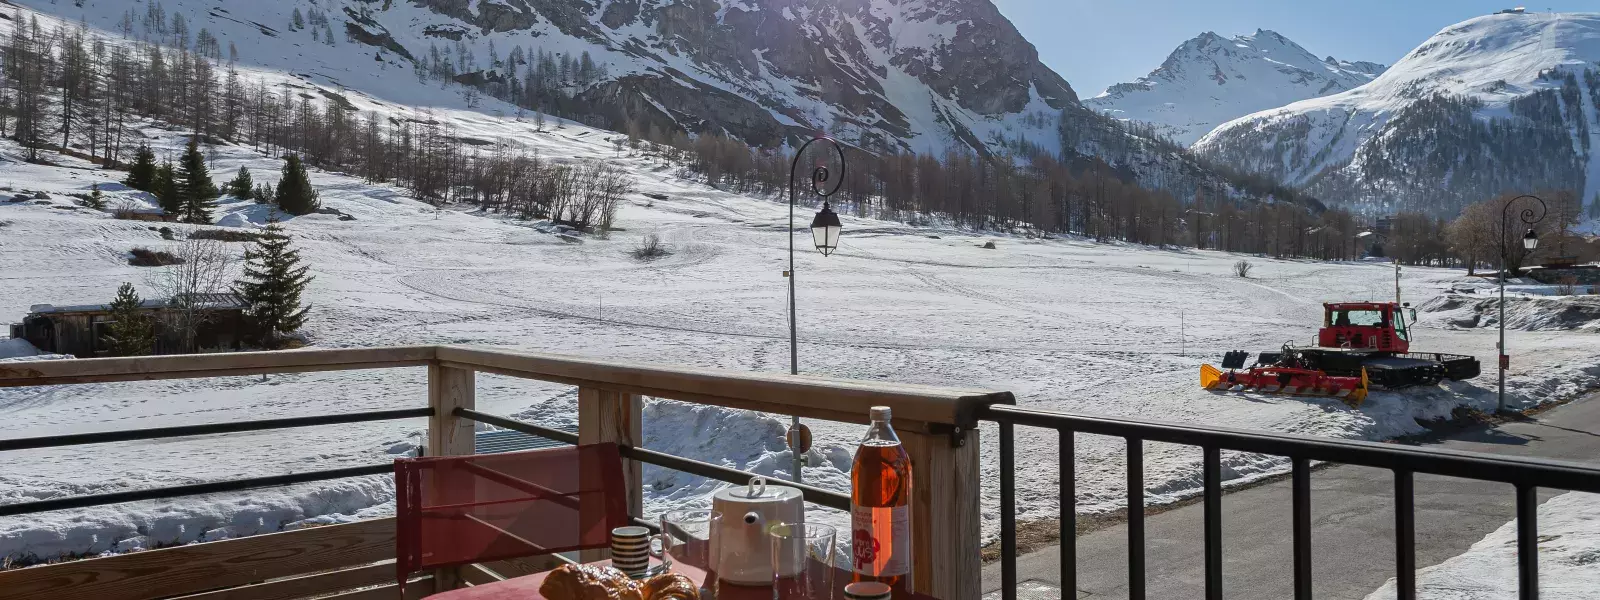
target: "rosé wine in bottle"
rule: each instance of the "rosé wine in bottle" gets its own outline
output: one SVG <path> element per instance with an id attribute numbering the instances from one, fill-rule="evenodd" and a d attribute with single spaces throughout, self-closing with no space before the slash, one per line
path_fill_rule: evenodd
<path id="1" fill-rule="evenodd" d="M 891 411 L 889 407 L 871 407 L 871 427 L 858 448 L 851 471 L 852 491 L 852 558 L 853 582 L 878 581 L 900 589 L 911 571 L 910 505 L 912 480 L 911 464 L 907 453 L 890 425 Z"/>

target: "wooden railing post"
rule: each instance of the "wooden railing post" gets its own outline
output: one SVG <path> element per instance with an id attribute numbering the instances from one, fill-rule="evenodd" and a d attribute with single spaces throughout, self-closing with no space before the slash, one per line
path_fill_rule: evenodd
<path id="1" fill-rule="evenodd" d="M 977 600 L 981 595 L 981 560 L 979 438 L 977 429 L 963 430 L 960 446 L 956 446 L 951 435 L 896 429 L 911 459 L 913 472 L 912 525 L 913 568 L 912 579 L 915 591 L 948 600 Z"/>
<path id="2" fill-rule="evenodd" d="M 429 421 L 426 456 L 457 456 L 475 454 L 475 421 L 459 417 L 453 413 L 456 408 L 475 409 L 475 374 L 472 370 L 436 365 L 429 365 L 429 405 L 434 411 Z M 456 568 L 433 570 L 434 590 L 440 592 L 455 589 L 461 582 Z"/>
<path id="3" fill-rule="evenodd" d="M 458 417 L 452 413 L 457 408 L 475 409 L 475 373 L 471 370 L 435 365 L 429 365 L 429 406 L 435 411 L 429 422 L 426 456 L 452 456 L 469 455 L 475 453 L 474 421 Z"/>
<path id="4" fill-rule="evenodd" d="M 642 446 L 642 400 L 639 395 L 582 386 L 579 390 L 578 410 L 579 422 L 579 444 L 613 442 L 621 446 Z M 623 459 L 624 486 L 628 491 L 628 513 L 635 517 L 643 517 L 642 465 L 636 461 Z M 581 555 L 585 561 L 603 558 L 605 551 L 584 551 Z"/>

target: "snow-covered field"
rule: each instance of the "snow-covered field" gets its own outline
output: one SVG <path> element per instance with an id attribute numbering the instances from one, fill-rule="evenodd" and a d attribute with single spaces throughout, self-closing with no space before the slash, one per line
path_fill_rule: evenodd
<path id="1" fill-rule="evenodd" d="M 1600 495 L 1577 492 L 1571 492 L 1551 499 L 1540 506 L 1538 510 L 1540 597 L 1549 600 L 1586 600 L 1594 598 L 1600 587 Z M 1416 579 L 1419 598 L 1426 600 L 1486 600 L 1516 597 L 1518 591 L 1516 522 L 1512 521 L 1492 532 L 1463 554 L 1419 571 Z M 1368 596 L 1366 600 L 1379 600 L 1396 597 L 1393 579 Z"/>
<path id="2" fill-rule="evenodd" d="M 1392 298 L 1394 270 L 1388 265 L 1275 260 L 1218 253 L 984 234 L 846 217 L 843 246 L 832 258 L 805 251 L 798 257 L 800 366 L 808 374 L 1012 390 L 1023 404 L 1059 410 L 1362 439 L 1383 439 L 1418 431 L 1416 420 L 1446 417 L 1455 407 L 1493 405 L 1490 377 L 1401 394 L 1376 392 L 1359 411 L 1334 400 L 1210 393 L 1198 389 L 1198 367 L 1231 349 L 1262 350 L 1311 341 L 1324 301 Z M 382 100 L 348 89 L 345 94 L 361 111 L 401 112 L 400 97 L 454 122 L 465 137 L 511 140 L 557 159 L 603 158 L 632 173 L 641 192 L 630 197 L 610 238 L 569 240 L 540 225 L 418 203 L 401 190 L 334 173 L 312 172 L 324 204 L 356 219 L 312 214 L 285 222 L 316 275 L 305 298 L 314 305 L 306 332 L 313 347 L 470 343 L 621 359 L 775 372 L 787 370 L 785 207 L 772 201 L 726 193 L 683 178 L 678 167 L 613 152 L 607 132 L 569 124 L 550 132 L 492 114 L 512 111 L 489 100 L 481 111 L 464 111 L 454 92 L 416 84 L 404 71 L 374 75 Z M 0 390 L 0 438 L 422 406 L 427 394 L 421 368 Z M 0 503 L 381 462 L 415 449 L 425 426 L 413 420 L 6 453 L 0 465 Z M 99 183 L 114 207 L 123 197 L 148 201 L 114 183 L 123 176 L 66 158 L 57 167 L 21 163 L 16 146 L 0 141 L 0 187 L 44 192 L 48 198 L 0 205 L 0 322 L 16 322 L 33 304 L 107 303 L 123 280 L 150 296 L 150 270 L 126 265 L 128 249 L 170 245 L 146 224 L 76 208 L 67 196 Z M 392 511 L 390 484 L 379 477 L 262 491 L 0 519 L 0 556 L 37 558 L 273 531 L 301 521 L 357 518 Z M 767 474 L 788 475 L 780 418 L 652 400 L 645 413 L 647 447 Z M 1520 407 L 1568 397 L 1600 381 L 1600 340 L 1579 331 L 1512 331 L 1511 400 Z M 477 400 L 483 410 L 553 426 L 574 426 L 574 388 L 486 375 L 479 377 Z M 1123 501 L 1122 441 L 1084 436 L 1078 441 L 1080 512 L 1105 512 Z M 1056 516 L 1054 433 L 1023 430 L 1019 495 L 1023 520 Z M 1150 500 L 1167 503 L 1199 488 L 1199 449 L 1152 445 L 1146 456 Z M 818 454 L 806 480 L 842 490 L 859 426 L 814 422 Z M 1418 348 L 1493 357 L 1493 331 L 1452 325 L 1452 313 L 1427 314 L 1417 332 Z M 649 467 L 646 471 L 648 512 L 704 503 L 717 484 Z M 1456 271 L 1408 267 L 1403 275 L 1406 301 L 1422 303 L 1453 287 L 1483 286 Z M 246 164 L 260 181 L 275 179 L 279 163 L 242 147 L 218 146 L 211 172 L 220 182 Z M 1225 454 L 1224 476 L 1243 480 L 1282 471 L 1286 461 Z M 266 218 L 262 206 L 234 202 L 221 209 L 222 222 L 253 228 Z M 671 244 L 671 257 L 639 262 L 627 253 L 652 232 Z M 183 132 L 144 128 L 159 152 L 176 152 Z M 997 529 L 996 484 L 986 485 L 986 531 Z M 993 429 L 984 430 L 985 478 L 994 480 Z M 309 80 L 255 67 L 248 73 L 310 86 Z M 1250 280 L 1230 274 L 1240 258 L 1257 263 Z"/>
<path id="3" fill-rule="evenodd" d="M 1233 254 L 974 234 L 847 218 L 844 245 L 833 257 L 799 255 L 801 366 L 809 374 L 1010 389 L 1024 404 L 1063 410 L 1378 440 L 1419 430 L 1414 419 L 1444 417 L 1456 406 L 1492 404 L 1489 378 L 1403 394 L 1375 393 L 1359 412 L 1333 400 L 1207 393 L 1196 386 L 1198 366 L 1231 349 L 1259 350 L 1311 339 L 1324 301 L 1392 297 L 1393 268 L 1380 264 L 1253 260 L 1258 267 L 1250 280 L 1232 276 Z M 721 192 L 679 177 L 677 169 L 637 157 L 618 157 L 638 180 L 639 191 L 620 214 L 621 232 L 573 243 L 531 224 L 417 203 L 398 190 L 331 173 L 313 172 L 324 203 L 356 218 L 310 215 L 286 223 L 314 268 L 308 336 L 315 347 L 473 343 L 679 364 L 772 371 L 786 368 L 784 207 L 774 202 Z M 120 383 L 0 390 L 0 435 L 12 437 L 417 406 L 426 400 L 420 368 L 189 381 Z M 385 461 L 416 447 L 424 423 L 403 421 L 9 453 L 0 469 L 0 493 L 6 502 Z M 10 145 L 3 147 L 0 186 L 47 192 L 50 200 L 1 204 L 0 320 L 16 321 L 31 304 L 106 302 L 122 280 L 141 285 L 152 271 L 125 265 L 127 249 L 169 245 L 147 224 L 59 206 L 97 181 L 113 198 L 138 197 L 113 183 L 119 175 L 72 163 L 51 167 L 20 163 Z M 0 522 L 0 553 L 46 555 L 270 530 L 312 516 L 382 514 L 391 496 L 386 482 L 373 478 L 224 497 L 124 505 Z M 783 476 L 787 463 L 778 418 L 660 401 L 649 405 L 644 423 L 649 447 Z M 1519 405 L 1556 400 L 1590 386 L 1600 342 L 1576 333 L 1513 331 L 1513 397 Z M 565 386 L 482 375 L 477 399 L 485 410 L 550 425 L 573 426 L 575 390 Z M 1081 512 L 1109 511 L 1122 500 L 1121 441 L 1091 438 L 1079 441 Z M 1170 501 L 1198 488 L 1198 449 L 1154 446 L 1147 460 L 1152 500 Z M 1055 464 L 1053 451 L 1023 452 L 1022 518 L 1055 516 Z M 841 488 L 858 426 L 815 422 L 820 455 L 807 480 Z M 1492 356 L 1493 334 L 1483 329 L 1447 329 L 1429 312 L 1417 333 L 1420 347 Z M 613 156 L 603 132 L 571 126 L 528 138 L 548 156 Z M 649 470 L 650 510 L 702 502 L 714 485 L 681 474 Z M 1453 271 L 1407 268 L 1403 276 L 1407 300 L 1421 302 L 1453 286 L 1477 285 Z M 218 147 L 213 172 L 223 179 L 242 164 L 268 179 L 278 164 L 239 147 Z M 1228 455 L 1227 477 L 1250 478 L 1280 470 L 1280 460 Z M 649 232 L 663 236 L 675 253 L 652 263 L 627 254 Z M 260 206 L 235 202 L 222 210 L 228 221 L 250 226 L 265 217 Z M 1054 435 L 1024 430 L 1023 447 L 1053 448 Z M 176 148 L 180 135 L 152 128 L 145 132 L 165 148 Z"/>

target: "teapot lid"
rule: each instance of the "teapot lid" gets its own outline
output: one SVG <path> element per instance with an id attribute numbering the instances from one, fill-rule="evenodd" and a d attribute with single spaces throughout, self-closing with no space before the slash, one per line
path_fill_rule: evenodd
<path id="1" fill-rule="evenodd" d="M 800 502 L 802 498 L 802 492 L 797 488 L 778 485 L 768 485 L 766 476 L 754 476 L 746 486 L 735 486 L 726 488 L 717 492 L 714 496 L 714 501 L 720 501 L 740 503 L 777 503 Z"/>

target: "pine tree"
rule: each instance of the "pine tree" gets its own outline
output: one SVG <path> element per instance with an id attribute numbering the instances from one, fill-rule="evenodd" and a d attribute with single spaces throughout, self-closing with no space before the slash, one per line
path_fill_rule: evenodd
<path id="1" fill-rule="evenodd" d="M 135 158 L 128 175 L 124 180 L 124 184 L 131 188 L 144 191 L 156 192 L 155 183 L 157 167 L 153 151 L 145 144 L 141 144 L 137 150 Z"/>
<path id="2" fill-rule="evenodd" d="M 307 285 L 313 278 L 307 274 L 309 266 L 302 264 L 297 250 L 290 247 L 290 239 L 277 222 L 270 222 L 264 233 L 255 243 L 255 248 L 246 251 L 243 275 L 234 288 L 245 303 L 247 317 L 269 347 L 275 346 L 281 335 L 292 333 L 304 324 L 306 314 L 310 306 L 301 306 L 301 295 Z"/>
<path id="3" fill-rule="evenodd" d="M 157 198 L 161 207 L 165 213 L 174 217 L 181 215 L 183 208 L 183 200 L 173 164 L 167 159 L 157 169 L 152 182 L 151 191 Z"/>
<path id="4" fill-rule="evenodd" d="M 140 312 L 142 302 L 131 283 L 123 282 L 119 288 L 115 299 L 110 305 L 110 323 L 107 334 L 103 340 L 107 346 L 109 353 L 115 356 L 135 356 L 149 354 L 153 349 L 155 338 L 154 326 L 149 316 Z"/>
<path id="5" fill-rule="evenodd" d="M 308 214 L 318 209 L 317 193 L 311 186 L 305 169 L 297 155 L 292 153 L 285 156 L 285 163 L 275 196 L 276 203 L 281 210 L 296 216 Z"/>
<path id="6" fill-rule="evenodd" d="M 105 210 L 106 204 L 103 194 L 100 189 L 99 184 L 97 183 L 92 185 L 90 196 L 84 201 L 84 206 L 96 210 Z"/>
<path id="7" fill-rule="evenodd" d="M 298 7 L 293 9 L 291 20 L 291 30 L 297 30 L 305 27 L 305 22 L 301 13 Z"/>
<path id="8" fill-rule="evenodd" d="M 251 197 L 253 189 L 253 183 L 251 174 L 245 166 L 241 166 L 235 178 L 228 182 L 228 195 L 242 199 Z"/>
<path id="9" fill-rule="evenodd" d="M 181 208 L 183 222 L 207 225 L 212 222 L 211 212 L 215 207 L 216 188 L 209 175 L 204 156 L 198 149 L 197 137 L 191 137 L 181 161 L 177 174 L 179 193 L 182 199 Z"/>

